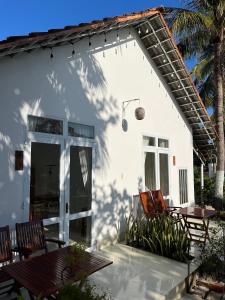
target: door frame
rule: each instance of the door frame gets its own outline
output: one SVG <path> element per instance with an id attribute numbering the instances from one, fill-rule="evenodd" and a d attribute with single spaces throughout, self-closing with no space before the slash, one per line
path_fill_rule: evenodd
<path id="1" fill-rule="evenodd" d="M 91 223 L 92 225 L 93 219 L 93 208 L 92 210 L 95 192 L 94 187 L 94 180 L 95 158 L 95 150 L 96 142 L 93 140 L 86 138 L 70 137 L 66 137 L 68 138 L 65 140 L 65 208 L 67 204 L 68 206 L 68 211 L 65 210 L 65 215 L 64 213 L 65 218 L 64 223 L 64 234 L 65 240 L 68 245 L 69 239 L 69 221 L 74 220 L 86 217 L 91 217 Z M 87 211 L 70 214 L 70 202 L 69 204 L 70 198 L 70 174 L 69 170 L 70 166 L 70 146 L 87 147 L 92 149 L 92 180 L 91 185 L 92 183 L 92 189 L 91 193 L 92 197 L 91 202 L 91 209 Z M 91 245 L 89 249 L 92 248 L 93 244 L 93 226 L 91 225 Z M 67 173 L 68 175 L 67 177 L 66 175 Z"/>
<path id="2" fill-rule="evenodd" d="M 170 162 L 171 158 L 170 149 L 170 141 L 167 137 L 163 137 L 159 135 L 143 134 L 142 137 L 142 173 L 143 191 L 147 190 L 146 189 L 145 182 L 145 153 L 150 152 L 155 154 L 155 169 L 156 185 L 156 189 L 160 189 L 160 174 L 159 157 L 160 153 L 167 154 L 168 156 L 168 176 L 169 194 L 165 196 L 164 195 L 165 199 L 170 199 L 171 195 L 171 166 Z M 143 139 L 144 135 L 146 137 L 151 137 L 155 138 L 155 146 L 149 146 L 143 145 Z M 165 139 L 169 142 L 169 146 L 168 148 L 158 147 L 158 139 Z"/>
<path id="3" fill-rule="evenodd" d="M 82 212 L 70 215 L 68 209 L 68 214 L 66 211 L 66 202 L 69 206 L 69 183 L 70 185 L 69 177 L 66 176 L 68 169 L 70 165 L 70 146 L 92 147 L 92 205 L 93 203 L 95 193 L 94 184 L 95 155 L 96 143 L 95 141 L 87 138 L 73 137 L 52 134 L 38 133 L 33 133 L 28 132 L 27 136 L 27 140 L 25 144 L 24 151 L 24 191 L 23 214 L 23 220 L 25 221 L 29 220 L 30 206 L 30 186 L 31 164 L 31 149 L 32 143 L 36 143 L 55 144 L 60 145 L 61 150 L 60 153 L 60 160 L 59 189 L 60 193 L 59 204 L 59 216 L 47 219 L 43 219 L 44 225 L 59 224 L 59 238 L 69 243 L 69 221 L 77 219 L 88 216 L 91 216 L 93 222 L 93 213 L 92 208 L 86 212 Z M 93 244 L 93 226 L 91 226 L 91 248 Z"/>
<path id="4" fill-rule="evenodd" d="M 23 220 L 25 221 L 29 220 L 30 206 L 30 186 L 31 164 L 31 151 L 32 143 L 42 143 L 56 145 L 60 145 L 60 159 L 59 163 L 60 167 L 59 182 L 59 217 L 54 217 L 47 219 L 43 219 L 44 226 L 45 225 L 59 224 L 59 238 L 64 240 L 64 227 L 63 220 L 64 216 L 63 213 L 65 210 L 65 205 L 64 201 L 65 197 L 65 190 L 63 182 L 64 178 L 65 171 L 65 167 L 64 163 L 65 159 L 65 154 L 64 139 L 61 135 L 38 133 L 31 133 L 29 132 L 27 136 L 27 140 L 25 144 L 24 153 L 24 191 L 23 214 Z"/>

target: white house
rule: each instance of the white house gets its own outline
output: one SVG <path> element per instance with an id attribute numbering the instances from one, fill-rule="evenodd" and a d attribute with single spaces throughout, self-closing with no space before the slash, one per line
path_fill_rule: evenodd
<path id="1" fill-rule="evenodd" d="M 124 228 L 125 218 L 133 207 L 133 196 L 146 189 L 161 189 L 172 205 L 191 205 L 194 201 L 193 170 L 193 146 L 203 162 L 207 160 L 214 149 L 215 131 L 160 11 L 156 9 L 151 9 L 144 12 L 49 31 L 45 33 L 34 33 L 21 37 L 12 37 L 0 42 L 0 99 L 1 103 L 0 118 L 0 226 L 8 224 L 13 227 L 15 223 L 37 218 L 43 218 L 48 230 L 49 235 L 58 235 L 66 241 L 73 240 L 83 240 L 92 246 L 117 239 Z M 145 109 L 145 119 L 136 120 L 134 113 L 139 105 Z"/>

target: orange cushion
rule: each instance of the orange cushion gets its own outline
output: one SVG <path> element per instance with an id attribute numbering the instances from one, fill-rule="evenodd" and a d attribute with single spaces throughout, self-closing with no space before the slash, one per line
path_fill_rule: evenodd
<path id="1" fill-rule="evenodd" d="M 143 208 L 144 212 L 146 215 L 150 214 L 155 211 L 155 205 L 152 195 L 150 191 L 146 191 L 148 192 L 141 192 L 139 193 L 140 197 L 140 201 Z"/>
<path id="2" fill-rule="evenodd" d="M 167 206 L 162 193 L 161 190 L 152 190 L 151 193 L 152 191 L 153 198 L 157 207 L 157 211 L 160 213 L 162 213 L 166 208 L 167 210 Z"/>

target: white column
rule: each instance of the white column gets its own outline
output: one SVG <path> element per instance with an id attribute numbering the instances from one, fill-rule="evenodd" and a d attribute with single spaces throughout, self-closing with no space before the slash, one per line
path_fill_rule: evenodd
<path id="1" fill-rule="evenodd" d="M 208 174 L 209 178 L 212 178 L 214 175 L 214 168 L 213 163 L 208 163 Z"/>
<path id="2" fill-rule="evenodd" d="M 202 207 L 204 204 L 203 197 L 204 183 L 204 165 L 205 164 L 201 163 L 201 203 Z"/>

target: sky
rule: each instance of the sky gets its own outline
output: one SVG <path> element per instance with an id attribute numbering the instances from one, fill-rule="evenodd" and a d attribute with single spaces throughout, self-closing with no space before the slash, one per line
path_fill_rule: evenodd
<path id="1" fill-rule="evenodd" d="M 74 25 L 104 18 L 147 9 L 150 8 L 159 6 L 180 7 L 183 1 L 181 0 L 116 0 L 112 1 L 102 0 L 0 0 L 0 40 L 2 40 L 9 36 L 16 35 L 22 35 L 34 32 L 46 31 L 53 28 L 62 28 L 68 25 Z"/>
<path id="2" fill-rule="evenodd" d="M 10 36 L 16 36 L 29 34 L 31 32 L 38 32 L 47 31 L 48 29 L 61 28 L 65 26 L 88 22 L 95 20 L 100 20 L 106 17 L 111 17 L 144 10 L 151 8 L 160 6 L 169 7 L 181 7 L 185 0 L 115 0 L 113 1 L 101 0 L 25 0 L 0 0 L 0 40 L 3 40 Z M 186 62 L 188 68 L 190 69 L 195 64 L 194 59 Z"/>

